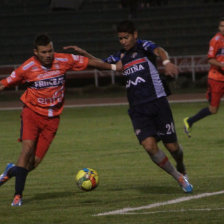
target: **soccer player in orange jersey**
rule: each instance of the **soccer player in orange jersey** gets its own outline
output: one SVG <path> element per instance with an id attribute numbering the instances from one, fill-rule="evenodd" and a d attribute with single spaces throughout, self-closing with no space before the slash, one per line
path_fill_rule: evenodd
<path id="1" fill-rule="evenodd" d="M 209 106 L 200 110 L 198 113 L 193 116 L 184 118 L 184 125 L 185 133 L 189 136 L 187 137 L 191 137 L 191 128 L 195 122 L 209 115 L 215 114 L 218 112 L 220 101 L 222 97 L 224 94 L 224 17 L 222 17 L 219 21 L 219 25 L 218 27 L 219 31 L 210 41 L 208 55 L 208 61 L 210 65 L 210 67 L 208 75 L 208 81 L 207 98 L 209 102 Z"/>
<path id="2" fill-rule="evenodd" d="M 64 102 L 65 76 L 66 71 L 71 70 L 77 71 L 79 70 L 83 70 L 88 66 L 92 66 L 103 69 L 111 69 L 116 70 L 116 65 L 111 66 L 111 65 L 93 58 L 92 59 L 79 55 L 60 53 L 55 53 L 52 41 L 47 35 L 43 34 L 37 36 L 34 42 L 34 56 L 30 58 L 12 72 L 10 76 L 0 81 L 0 91 L 7 87 L 8 87 L 22 83 L 27 83 L 28 87 L 21 97 L 21 100 L 24 105 L 21 115 L 21 131 L 22 151 L 15 166 L 13 163 L 7 164 L 6 169 L 0 177 L 0 186 L 13 176 L 16 178 L 14 199 L 11 205 L 14 206 L 22 206 L 22 195 L 24 188 L 26 179 L 28 172 L 37 167 L 44 157 L 57 131 L 61 114 L 63 109 Z"/>

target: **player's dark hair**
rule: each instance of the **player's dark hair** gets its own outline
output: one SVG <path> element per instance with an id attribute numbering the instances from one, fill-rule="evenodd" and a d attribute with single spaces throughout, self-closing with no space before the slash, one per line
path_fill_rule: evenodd
<path id="1" fill-rule="evenodd" d="M 133 34 L 136 30 L 135 26 L 133 22 L 128 20 L 127 20 L 120 22 L 117 26 L 117 33 L 121 32 L 125 32 L 128 33 Z"/>
<path id="2" fill-rule="evenodd" d="M 36 37 L 34 41 L 34 47 L 36 50 L 38 46 L 45 46 L 47 45 L 52 41 L 50 37 L 46 34 L 41 34 L 37 36 Z"/>
<path id="3" fill-rule="evenodd" d="M 220 16 L 219 23 L 223 21 L 224 21 L 224 16 L 222 17 L 221 18 Z"/>

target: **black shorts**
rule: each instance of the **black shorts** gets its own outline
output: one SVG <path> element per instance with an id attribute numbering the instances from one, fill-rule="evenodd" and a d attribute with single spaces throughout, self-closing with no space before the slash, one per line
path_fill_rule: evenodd
<path id="1" fill-rule="evenodd" d="M 132 122 L 134 129 L 136 135 L 140 143 L 145 139 L 148 137 L 155 137 L 157 140 L 160 139 L 165 143 L 172 143 L 177 142 L 177 136 L 176 134 L 174 122 L 171 110 L 168 102 L 166 98 L 167 97 L 163 97 L 147 103 L 138 105 L 130 108 L 128 112 Z"/>

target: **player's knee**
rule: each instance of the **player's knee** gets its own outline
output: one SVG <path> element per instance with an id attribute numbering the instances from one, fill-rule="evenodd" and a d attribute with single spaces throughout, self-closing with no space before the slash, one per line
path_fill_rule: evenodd
<path id="1" fill-rule="evenodd" d="M 217 113 L 217 109 L 213 109 L 209 111 L 212 113 L 210 114 L 214 114 L 213 115 Z"/>
<path id="2" fill-rule="evenodd" d="M 181 146 L 177 143 L 168 143 L 164 144 L 165 146 L 168 150 L 168 151 L 173 152 L 179 150 L 179 149 Z"/>
<path id="3" fill-rule="evenodd" d="M 141 142 L 142 145 L 147 152 L 152 155 L 155 154 L 158 150 L 158 148 L 156 140 L 154 138 L 148 137 L 150 138 L 147 138 Z"/>
<path id="4" fill-rule="evenodd" d="M 218 108 L 217 107 L 213 107 L 211 106 L 210 105 L 209 110 L 211 113 L 212 114 L 214 115 L 215 114 L 218 112 Z"/>
<path id="5" fill-rule="evenodd" d="M 33 170 L 35 168 L 41 163 L 42 159 L 43 158 L 35 157 L 35 160 Z"/>

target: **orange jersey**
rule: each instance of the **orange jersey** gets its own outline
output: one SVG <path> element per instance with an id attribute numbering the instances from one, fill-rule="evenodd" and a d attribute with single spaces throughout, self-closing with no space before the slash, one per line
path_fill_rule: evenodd
<path id="1" fill-rule="evenodd" d="M 211 39 L 209 47 L 208 56 L 209 59 L 213 58 L 220 62 L 224 63 L 224 36 L 220 33 L 218 33 Z M 208 76 L 208 78 L 220 81 L 224 81 L 224 69 L 222 69 L 214 65 L 211 65 L 210 68 Z"/>
<path id="2" fill-rule="evenodd" d="M 6 87 L 12 86 L 16 84 L 23 83 L 27 83 L 28 87 L 21 97 L 20 100 L 32 110 L 37 113 L 45 116 L 52 117 L 60 115 L 62 112 L 64 104 L 65 78 L 66 71 L 71 70 L 83 70 L 87 67 L 88 63 L 88 58 L 82 56 L 70 54 L 60 53 L 54 53 L 54 58 L 51 69 L 47 68 L 40 64 L 39 60 L 34 56 L 26 61 L 20 66 L 12 72 L 10 76 L 0 81 Z"/>

